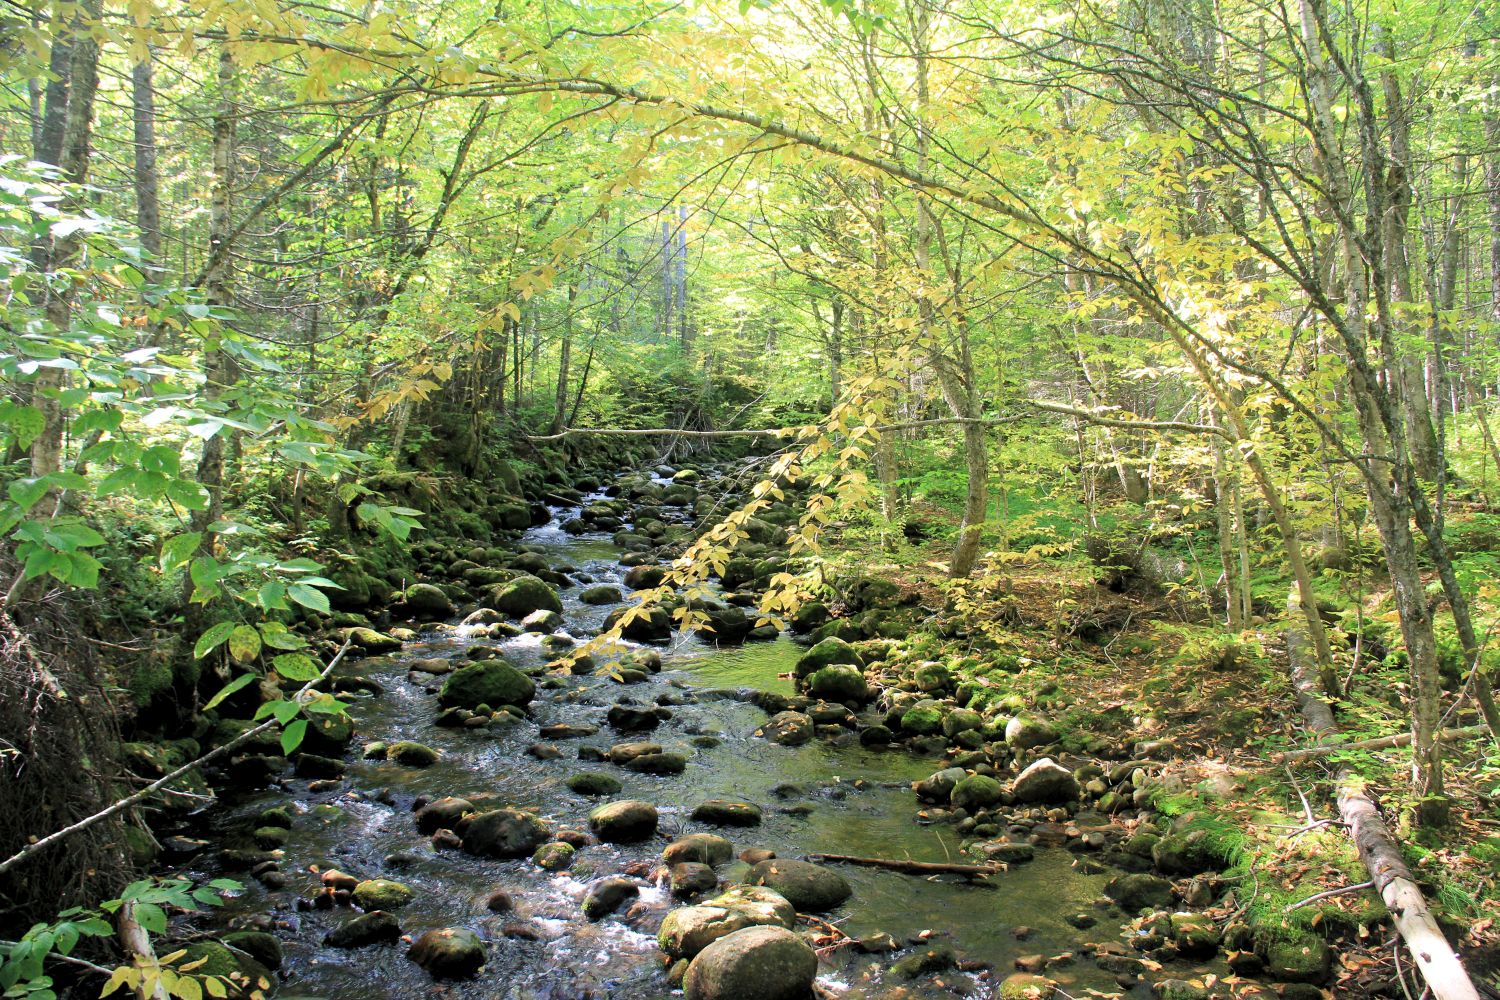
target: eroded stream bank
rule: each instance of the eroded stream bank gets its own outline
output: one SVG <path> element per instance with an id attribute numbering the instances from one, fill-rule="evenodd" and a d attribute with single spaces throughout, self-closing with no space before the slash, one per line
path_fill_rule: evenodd
<path id="1" fill-rule="evenodd" d="M 213 812 L 201 845 L 183 837 L 184 871 L 198 879 L 230 875 L 247 884 L 219 913 L 196 948 L 251 968 L 276 965 L 281 995 L 366 1000 L 428 996 L 437 970 L 445 988 L 463 996 L 659 998 L 675 990 L 657 935 L 668 912 L 764 874 L 748 861 L 826 853 L 939 862 L 1010 861 L 1009 868 L 978 883 L 841 864 L 814 875 L 849 898 L 791 924 L 818 947 L 817 988 L 850 998 L 1039 995 L 1152 995 L 1188 997 L 1226 972 L 1213 922 L 1185 914 L 1142 925 L 1134 916 L 1177 905 L 1171 883 L 1145 869 L 1192 877 L 1213 867 L 1185 844 L 1162 863 L 1159 837 L 1137 821 L 1130 788 L 1151 765 L 1135 761 L 1050 765 L 1047 724 L 958 707 L 951 677 L 934 663 L 902 685 L 880 658 L 882 639 L 863 642 L 866 676 L 892 685 L 877 698 L 852 692 L 847 705 L 800 696 L 786 678 L 809 653 L 787 637 L 722 647 L 674 632 L 666 645 L 639 648 L 621 683 L 605 669 L 575 675 L 545 667 L 568 644 L 596 632 L 620 602 L 601 602 L 602 588 L 630 589 L 615 537 L 575 517 L 610 500 L 596 494 L 550 510 L 551 519 L 521 536 L 516 563 L 558 583 L 561 617 L 474 613 L 471 624 L 416 624 L 399 649 L 352 661 L 338 675 L 357 737 L 346 748 L 315 743 L 287 775 L 251 753 L 233 763 L 228 775 L 243 787 Z M 530 676 L 535 694 L 515 709 L 439 704 L 457 669 L 499 660 Z M 732 841 L 731 856 L 705 851 L 714 868 L 665 869 L 663 849 L 696 833 Z M 756 975 L 782 976 L 796 990 L 796 974 L 736 966 L 727 985 L 694 985 L 701 996 L 774 996 Z M 614 830 L 589 816 L 601 803 L 646 802 L 656 814 L 645 830 Z M 685 958 L 733 925 L 699 911 L 700 924 L 661 938 Z M 513 810 L 500 833 L 484 843 L 462 816 Z M 459 933 L 433 938 L 409 959 L 409 942 L 446 927 Z M 825 660 L 845 647 L 835 638 L 817 647 Z M 243 954 L 214 953 L 219 937 Z M 1185 880 L 1179 894 L 1209 891 Z"/>

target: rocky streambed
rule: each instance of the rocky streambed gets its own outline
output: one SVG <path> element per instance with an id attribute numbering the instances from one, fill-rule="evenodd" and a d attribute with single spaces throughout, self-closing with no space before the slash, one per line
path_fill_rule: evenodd
<path id="1" fill-rule="evenodd" d="M 1129 791 L 1140 762 L 1063 767 L 1048 756 L 1045 725 L 964 717 L 935 675 L 871 708 L 874 691 L 852 691 L 864 672 L 835 637 L 809 651 L 785 637 L 724 647 L 679 633 L 626 654 L 623 670 L 552 671 L 545 665 L 619 609 L 618 592 L 643 584 L 611 537 L 576 516 L 600 497 L 585 497 L 523 534 L 518 547 L 534 570 L 558 583 L 558 609 L 519 606 L 414 626 L 399 649 L 348 662 L 338 681 L 358 736 L 343 751 L 315 744 L 282 774 L 242 762 L 205 832 L 178 839 L 182 872 L 196 879 L 230 876 L 246 885 L 206 922 L 176 927 L 209 962 L 264 973 L 287 996 L 369 1000 L 429 996 L 436 987 L 462 996 L 660 998 L 682 988 L 701 1000 L 806 997 L 811 980 L 830 995 L 869 997 L 1155 995 L 1190 998 L 1227 971 L 1214 923 L 1176 909 L 1185 890 L 1155 873 L 1165 839 L 1167 875 L 1205 872 L 1189 844 L 1138 826 Z M 996 873 L 979 878 L 800 860 L 822 854 L 937 863 L 995 864 Z M 822 698 L 799 695 L 788 675 L 798 674 Z M 1134 918 L 1160 909 L 1155 924 Z"/>

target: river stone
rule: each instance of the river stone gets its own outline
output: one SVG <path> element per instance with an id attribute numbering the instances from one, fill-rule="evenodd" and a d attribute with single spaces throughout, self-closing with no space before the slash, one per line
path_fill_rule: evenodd
<path id="1" fill-rule="evenodd" d="M 662 775 L 680 774 L 685 770 L 688 758 L 686 754 L 676 751 L 662 751 L 664 752 L 643 754 L 633 758 L 624 764 L 625 768 L 634 772 Z"/>
<path id="2" fill-rule="evenodd" d="M 436 979 L 461 979 L 474 976 L 485 963 L 485 950 L 482 942 L 474 932 L 465 928 L 441 928 L 427 931 L 416 940 L 408 951 L 408 956 Z"/>
<path id="3" fill-rule="evenodd" d="M 1055 743 L 1059 737 L 1054 727 L 1047 721 L 1017 715 L 1007 723 L 1005 733 L 1005 742 L 1014 749 L 1026 749 Z"/>
<path id="4" fill-rule="evenodd" d="M 1213 956 L 1218 950 L 1220 936 L 1216 923 L 1200 914 L 1188 912 L 1180 912 L 1171 914 L 1172 940 L 1180 955 L 1190 958 L 1205 958 Z"/>
<path id="5" fill-rule="evenodd" d="M 1155 1000 L 1208 1000 L 1210 995 L 1208 989 L 1201 985 L 1178 979 L 1166 979 L 1152 983 L 1152 993 Z"/>
<path id="6" fill-rule="evenodd" d="M 955 808 L 963 808 L 973 812 L 996 804 L 1001 801 L 1004 793 L 1001 784 L 993 778 L 975 773 L 964 778 L 954 785 L 950 797 L 950 804 Z"/>
<path id="7" fill-rule="evenodd" d="M 733 847 L 730 841 L 721 836 L 705 833 L 693 833 L 675 840 L 665 848 L 662 855 L 664 862 L 670 866 L 686 862 L 695 862 L 715 866 L 728 862 L 733 856 Z"/>
<path id="8" fill-rule="evenodd" d="M 396 611 L 404 617 L 421 620 L 441 620 L 454 616 L 456 610 L 447 595 L 439 588 L 431 584 L 419 583 L 410 586 L 401 594 Z"/>
<path id="9" fill-rule="evenodd" d="M 621 602 L 624 596 L 620 589 L 614 585 L 603 584 L 588 587 L 579 594 L 579 599 L 582 603 L 595 606 L 612 604 Z"/>
<path id="10" fill-rule="evenodd" d="M 843 877 L 830 869 L 812 863 L 794 860 L 773 859 L 754 865 L 746 875 L 747 884 L 768 886 L 787 899 L 799 912 L 820 913 L 834 909 L 848 899 L 853 890 Z"/>
<path id="11" fill-rule="evenodd" d="M 589 827 L 602 842 L 631 843 L 646 840 L 655 833 L 658 820 L 657 809 L 649 803 L 638 800 L 623 800 L 599 806 L 589 813 Z"/>
<path id="12" fill-rule="evenodd" d="M 385 911 L 377 910 L 354 917 L 328 933 L 324 939 L 324 944 L 330 947 L 349 949 L 358 948 L 374 944 L 398 941 L 402 933 L 396 917 Z"/>
<path id="13" fill-rule="evenodd" d="M 412 901 L 415 897 L 415 892 L 408 886 L 399 882 L 382 878 L 363 881 L 357 884 L 352 893 L 355 904 L 367 911 L 399 909 Z"/>
<path id="14" fill-rule="evenodd" d="M 224 941 L 201 940 L 186 944 L 181 962 L 194 968 L 199 975 L 211 975 L 243 984 L 243 988 L 230 987 L 230 994 L 236 996 L 248 996 L 252 990 L 259 994 L 269 993 L 275 986 L 275 978 L 268 966 L 247 950 L 229 946 Z"/>
<path id="15" fill-rule="evenodd" d="M 1291 940 L 1270 940 L 1264 946 L 1267 977 L 1282 982 L 1318 984 L 1327 980 L 1331 968 L 1332 956 L 1330 949 L 1321 939 L 1311 934 L 1302 934 Z"/>
<path id="16" fill-rule="evenodd" d="M 670 887 L 673 897 L 686 898 L 713 890 L 717 886 L 718 880 L 711 866 L 700 862 L 687 861 L 672 865 L 669 871 Z"/>
<path id="17" fill-rule="evenodd" d="M 473 710 L 485 704 L 493 709 L 503 705 L 527 705 L 535 696 L 535 685 L 531 679 L 502 660 L 492 659 L 464 666 L 448 676 L 439 694 L 439 704 L 444 707 L 460 707 Z"/>
<path id="18" fill-rule="evenodd" d="M 711 799 L 703 802 L 693 810 L 691 817 L 694 821 L 714 825 L 747 827 L 760 825 L 762 814 L 760 807 L 747 802 L 719 799 Z"/>
<path id="19" fill-rule="evenodd" d="M 600 796 L 618 793 L 622 787 L 621 782 L 611 775 L 600 772 L 582 772 L 570 776 L 566 781 L 567 787 L 578 794 L 589 796 Z"/>
<path id="20" fill-rule="evenodd" d="M 756 735 L 763 736 L 774 743 L 789 746 L 797 746 L 808 742 L 814 734 L 814 724 L 812 718 L 805 713 L 793 711 L 782 711 L 771 717 L 760 729 L 756 730 Z"/>
<path id="21" fill-rule="evenodd" d="M 376 655 L 400 651 L 403 641 L 368 627 L 349 627 L 336 630 L 335 634 L 341 642 L 348 642 L 353 647 L 368 655 Z"/>
<path id="22" fill-rule="evenodd" d="M 600 920 L 614 912 L 629 899 L 636 898 L 639 894 L 639 886 L 628 879 L 621 877 L 606 877 L 591 884 L 583 901 L 582 907 L 585 917 L 592 921 Z"/>
<path id="23" fill-rule="evenodd" d="M 611 706 L 606 715 L 606 720 L 611 727 L 622 733 L 647 732 L 656 728 L 666 719 L 671 717 L 671 713 L 665 709 L 657 707 L 645 707 L 620 703 Z"/>
<path id="24" fill-rule="evenodd" d="M 638 757 L 642 756 L 660 754 L 664 751 L 660 744 L 648 741 L 635 741 L 626 743 L 621 743 L 611 746 L 604 756 L 610 762 L 622 765 L 626 764 Z"/>
<path id="25" fill-rule="evenodd" d="M 937 734 L 941 730 L 943 717 L 941 709 L 936 702 L 928 700 L 917 703 L 906 710 L 902 715 L 900 721 L 901 727 L 904 732 L 921 736 Z"/>
<path id="26" fill-rule="evenodd" d="M 964 732 L 980 729 L 983 725 L 983 719 L 978 712 L 968 709 L 955 709 L 942 719 L 942 733 L 951 739 Z"/>
<path id="27" fill-rule="evenodd" d="M 265 931 L 249 930 L 242 930 L 224 934 L 221 939 L 224 944 L 232 948 L 243 952 L 271 970 L 279 969 L 283 963 L 284 955 L 282 945 L 276 936 Z"/>
<path id="28" fill-rule="evenodd" d="M 793 927 L 797 914 L 791 903 L 770 888 L 743 886 L 734 887 L 718 896 L 699 904 L 671 910 L 663 920 L 656 938 L 659 948 L 673 960 L 693 957 L 714 941 L 729 934 L 750 926 L 766 926 Z"/>
<path id="29" fill-rule="evenodd" d="M 564 623 L 561 615 L 553 611 L 544 609 L 533 612 L 522 619 L 520 624 L 524 631 L 535 633 L 551 633 L 560 629 Z"/>
<path id="30" fill-rule="evenodd" d="M 454 828 L 465 814 L 472 813 L 475 807 L 469 800 L 452 796 L 439 799 L 425 805 L 416 812 L 415 819 L 418 832 L 428 834 L 442 828 Z"/>
<path id="31" fill-rule="evenodd" d="M 1044 977 L 1028 973 L 1016 973 L 1006 977 L 1001 983 L 995 995 L 996 1000 L 1051 1000 L 1056 994 L 1056 985 Z"/>
<path id="32" fill-rule="evenodd" d="M 864 665 L 863 659 L 847 641 L 836 637 L 829 637 L 819 642 L 798 658 L 795 667 L 795 674 L 799 679 L 809 677 L 826 667 L 837 664 L 847 665 L 862 669 Z"/>
<path id="33" fill-rule="evenodd" d="M 1026 767 L 1016 778 L 1012 790 L 1017 800 L 1026 803 L 1057 804 L 1078 801 L 1080 788 L 1072 772 L 1044 756 Z"/>
<path id="34" fill-rule="evenodd" d="M 818 966 L 817 954 L 797 935 L 781 927 L 749 927 L 714 941 L 694 958 L 683 981 L 686 1000 L 805 1000 L 810 997 Z"/>
<path id="35" fill-rule="evenodd" d="M 344 761 L 309 753 L 301 753 L 296 756 L 295 772 L 298 777 L 317 779 L 322 778 L 341 778 L 347 769 Z"/>
<path id="36" fill-rule="evenodd" d="M 569 866 L 573 861 L 576 851 L 572 844 L 560 841 L 554 841 L 542 845 L 533 853 L 532 860 L 534 864 L 546 871 L 559 871 Z"/>
<path id="37" fill-rule="evenodd" d="M 464 850 L 475 855 L 499 858 L 519 858 L 531 855 L 537 847 L 549 840 L 547 828 L 535 814 L 511 808 L 503 808 L 477 814 L 468 820 L 462 832 L 462 845 Z"/>
<path id="38" fill-rule="evenodd" d="M 1152 857 L 1158 871 L 1165 875 L 1175 877 L 1189 877 L 1217 870 L 1222 864 L 1221 854 L 1213 845 L 1208 832 L 1204 830 L 1196 830 L 1183 833 L 1166 834 L 1152 846 Z"/>
<path id="39" fill-rule="evenodd" d="M 808 678 L 808 690 L 813 696 L 836 702 L 863 702 L 868 700 L 870 696 L 869 686 L 861 670 L 849 665 L 838 664 L 821 668 Z"/>
<path id="40" fill-rule="evenodd" d="M 516 619 L 523 619 L 537 610 L 546 610 L 561 614 L 563 610 L 562 602 L 556 591 L 549 584 L 532 575 L 522 575 L 506 583 L 496 586 L 493 591 L 493 606 L 498 610 Z"/>
<path id="41" fill-rule="evenodd" d="M 913 789 L 919 798 L 927 801 L 944 802 L 949 800 L 953 790 L 967 775 L 966 771 L 959 767 L 948 767 L 935 772 L 927 778 L 913 783 Z"/>
<path id="42" fill-rule="evenodd" d="M 427 767 L 437 762 L 439 755 L 437 751 L 425 745 L 412 741 L 403 740 L 386 747 L 385 755 L 386 759 L 406 766 L 417 767 Z"/>
<path id="43" fill-rule="evenodd" d="M 1137 873 L 1118 876 L 1105 885 L 1105 894 L 1125 911 L 1134 914 L 1146 909 L 1162 909 L 1172 904 L 1172 887 L 1170 882 L 1154 875 Z"/>
<path id="44" fill-rule="evenodd" d="M 618 608 L 611 612 L 604 622 L 604 629 L 608 631 L 620 625 L 620 635 L 626 640 L 643 643 L 667 643 L 671 637 L 671 617 L 665 609 L 658 607 L 653 607 L 644 613 L 632 616 L 631 621 L 621 624 L 623 618 L 630 609 Z"/>
<path id="45" fill-rule="evenodd" d="M 643 590 L 659 586 L 665 578 L 665 569 L 659 565 L 644 564 L 633 567 L 628 570 L 623 579 L 624 586 L 633 591 Z"/>

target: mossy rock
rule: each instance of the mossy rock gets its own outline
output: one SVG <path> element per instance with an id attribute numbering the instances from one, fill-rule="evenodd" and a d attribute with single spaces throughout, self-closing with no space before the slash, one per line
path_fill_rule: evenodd
<path id="1" fill-rule="evenodd" d="M 837 665 L 846 665 L 861 669 L 865 666 L 863 660 L 846 639 L 831 637 L 819 642 L 800 657 L 795 666 L 795 673 L 798 678 L 807 678 L 828 666 Z"/>
<path id="2" fill-rule="evenodd" d="M 427 767 L 436 763 L 439 758 L 438 751 L 415 741 L 403 740 L 390 745 L 385 751 L 386 759 L 409 767 Z"/>
<path id="3" fill-rule="evenodd" d="M 902 731 L 917 735 L 931 735 L 940 732 L 943 718 L 941 710 L 933 703 L 920 703 L 909 708 L 901 717 L 900 722 Z"/>
<path id="4" fill-rule="evenodd" d="M 349 642 L 352 647 L 367 655 L 379 655 L 384 653 L 397 652 L 403 647 L 400 640 L 370 628 L 360 627 L 337 629 L 336 634 L 341 642 Z"/>
<path id="5" fill-rule="evenodd" d="M 844 664 L 835 664 L 819 669 L 808 678 L 808 691 L 813 696 L 836 702 L 866 702 L 870 697 L 870 689 L 862 671 L 857 667 Z"/>
<path id="6" fill-rule="evenodd" d="M 556 590 L 544 581 L 532 575 L 522 575 L 493 589 L 491 605 L 496 609 L 516 619 L 521 619 L 539 610 L 551 611 L 560 614 L 563 610 L 562 602 Z"/>
<path id="7" fill-rule="evenodd" d="M 367 911 L 399 909 L 412 901 L 416 894 L 410 887 L 402 883 L 382 878 L 361 881 L 353 890 L 353 901 L 362 909 Z"/>
<path id="8" fill-rule="evenodd" d="M 535 684 L 531 679 L 502 660 L 493 659 L 470 664 L 460 668 L 449 675 L 439 694 L 439 704 L 445 707 L 458 707 L 474 709 L 480 706 L 528 705 L 535 696 Z"/>

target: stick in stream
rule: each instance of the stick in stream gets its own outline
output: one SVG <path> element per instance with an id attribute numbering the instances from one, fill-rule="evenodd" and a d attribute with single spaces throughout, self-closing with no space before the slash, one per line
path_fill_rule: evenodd
<path id="1" fill-rule="evenodd" d="M 280 723 L 273 717 L 244 732 L 239 736 L 156 780 L 139 791 L 116 802 L 102 810 L 29 844 L 0 864 L 1 874 L 53 844 L 137 804 L 190 771 L 246 743 Z M 352 636 L 341 647 L 317 678 L 307 683 L 293 696 L 293 700 L 299 700 L 317 685 L 326 679 L 352 646 Z"/>
<path id="2" fill-rule="evenodd" d="M 912 861 L 903 859 L 890 859 L 832 854 L 815 853 L 806 856 L 808 861 L 849 864 L 868 867 L 876 867 L 914 875 L 951 874 L 961 875 L 971 878 L 979 878 L 1002 873 L 1007 867 L 999 862 L 980 865 Z"/>

